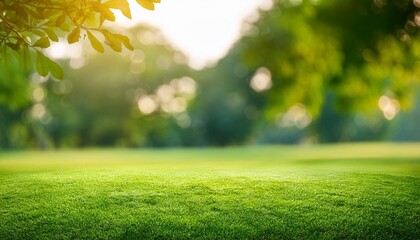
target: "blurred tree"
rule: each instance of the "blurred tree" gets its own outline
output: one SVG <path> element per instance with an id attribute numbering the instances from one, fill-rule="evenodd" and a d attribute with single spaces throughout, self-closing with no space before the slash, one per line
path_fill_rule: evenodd
<path id="1" fill-rule="evenodd" d="M 237 51 L 241 48 L 237 45 L 230 51 L 228 55 L 215 66 L 196 73 L 195 77 L 198 81 L 200 92 L 189 113 L 191 115 L 193 130 L 204 145 L 223 145 L 242 144 L 249 140 L 261 116 L 261 111 L 264 107 L 266 103 L 266 95 L 263 93 L 256 93 L 250 86 L 250 80 L 254 72 L 238 60 L 241 52 Z"/>
<path id="2" fill-rule="evenodd" d="M 74 0 L 70 1 L 54 0 L 24 0 L 22 1 L 0 1 L 0 43 L 1 53 L 0 58 L 2 65 L 6 64 L 13 55 L 18 59 L 22 67 L 26 69 L 32 67 L 32 51 L 35 55 L 35 69 L 41 76 L 45 76 L 50 73 L 55 77 L 59 79 L 63 79 L 63 72 L 61 67 L 42 53 L 42 49 L 48 48 L 51 41 L 58 42 L 60 35 L 67 34 L 67 41 L 71 44 L 79 41 L 82 35 L 88 38 L 93 48 L 100 52 L 104 52 L 104 48 L 100 40 L 97 39 L 97 34 L 101 34 L 105 40 L 105 43 L 115 51 L 120 52 L 123 44 L 126 48 L 133 50 L 133 49 L 127 36 L 120 34 L 113 33 L 102 27 L 104 21 L 115 21 L 115 17 L 111 9 L 119 9 L 126 17 L 131 19 L 131 11 L 127 0 L 110 0 L 106 1 L 98 0 Z M 150 10 L 154 10 L 154 4 L 160 2 L 160 0 L 136 0 L 143 7 Z"/>
<path id="3" fill-rule="evenodd" d="M 0 105 L 3 105 L 11 110 L 16 110 L 20 108 L 28 106 L 31 99 L 30 96 L 30 85 L 28 79 L 29 71 L 22 70 L 16 61 L 12 61 L 7 67 L 0 65 Z"/>
<path id="4" fill-rule="evenodd" d="M 334 106 L 335 99 L 336 95 L 330 91 L 325 94 L 325 100 L 320 112 L 319 116 L 314 122 L 310 128 L 311 134 L 318 142 L 329 142 L 356 141 L 372 141 L 385 140 L 389 131 L 389 128 L 392 123 L 383 117 L 379 109 L 372 109 L 372 111 L 368 113 L 341 111 Z"/>
<path id="5" fill-rule="evenodd" d="M 173 50 L 154 29 L 140 27 L 122 33 L 132 39 L 135 50 L 131 52 L 124 49 L 118 54 L 111 52 L 99 55 L 88 46 L 82 51 L 85 55 L 69 60 L 68 75 L 61 81 L 22 70 L 14 58 L 7 67 L 0 67 L 0 97 L 0 104 L 7 105 L 0 108 L 0 146 L 8 148 L 34 147 L 137 146 L 182 146 L 243 144 L 247 142 L 268 143 L 296 143 L 314 140 L 324 142 L 392 139 L 403 140 L 418 139 L 417 124 L 418 107 L 414 112 L 392 122 L 385 120 L 394 118 L 400 106 L 407 106 L 419 76 L 420 46 L 418 36 L 413 4 L 407 1 L 405 5 L 395 1 L 344 1 L 322 0 L 315 1 L 277 0 L 271 12 L 260 12 L 258 23 L 244 23 L 245 35 L 216 66 L 195 72 L 186 66 L 185 56 Z M 340 106 L 344 112 L 333 109 L 334 104 Z M 364 110 L 369 110 L 369 114 L 358 114 Z M 263 113 L 268 113 L 270 120 L 265 119 Z M 379 103 L 381 109 L 372 110 Z"/>
<path id="6" fill-rule="evenodd" d="M 23 147 L 27 145 L 30 133 L 24 123 L 23 125 L 22 119 L 25 109 L 29 108 L 32 100 L 31 95 L 32 87 L 28 80 L 29 72 L 24 70 L 18 65 L 17 61 L 13 60 L 7 67 L 0 65 L 0 148 L 15 148 Z"/>
<path id="7" fill-rule="evenodd" d="M 182 145 L 176 133 L 178 128 L 173 114 L 162 109 L 163 101 L 159 99 L 158 92 L 162 86 L 169 87 L 172 80 L 188 75 L 190 70 L 185 63 L 185 56 L 173 50 L 158 31 L 149 27 L 137 27 L 124 34 L 130 35 L 136 51 L 123 51 L 120 55 L 112 52 L 84 56 L 83 65 L 69 72 L 63 81 L 50 80 L 40 85 L 49 93 L 42 103 L 46 108 L 47 114 L 41 118 L 52 116 L 49 121 L 44 121 L 46 128 L 46 132 L 53 140 L 55 147 L 77 146 L 81 147 L 90 146 L 157 146 Z M 169 92 L 166 97 L 171 97 L 173 93 Z M 146 98 L 152 102 L 142 102 Z"/>
<path id="8" fill-rule="evenodd" d="M 395 141 L 420 141 L 420 129 L 419 125 L 420 113 L 420 86 L 417 89 L 417 94 L 415 100 L 415 107 L 408 112 L 404 112 L 396 119 L 397 121 L 393 126 L 393 127 L 388 135 L 388 138 Z"/>
<path id="9" fill-rule="evenodd" d="M 255 23 L 245 23 L 246 35 L 241 41 L 242 58 L 253 70 L 263 66 L 271 72 L 273 85 L 269 92 L 269 107 L 268 114 L 272 119 L 286 112 L 296 104 L 303 104 L 314 117 L 318 116 L 325 97 L 325 92 L 333 91 L 336 105 L 347 111 L 368 111 L 377 105 L 379 98 L 384 95 L 397 100 L 401 107 L 408 107 L 413 93 L 413 84 L 418 83 L 420 74 L 420 43 L 418 33 L 420 13 L 411 14 L 415 8 L 412 1 L 399 0 L 395 1 L 385 1 L 347 0 L 343 1 L 325 0 L 275 0 L 272 11 L 260 12 L 260 19 Z"/>

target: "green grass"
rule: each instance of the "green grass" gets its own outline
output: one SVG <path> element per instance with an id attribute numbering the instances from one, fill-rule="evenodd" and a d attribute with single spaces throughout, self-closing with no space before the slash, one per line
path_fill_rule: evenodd
<path id="1" fill-rule="evenodd" d="M 42 152 L 0 152 L 0 239 L 217 239 L 420 239 L 420 144 L 358 144 L 306 147 L 276 146 L 217 149 L 127 150 L 74 150 Z"/>

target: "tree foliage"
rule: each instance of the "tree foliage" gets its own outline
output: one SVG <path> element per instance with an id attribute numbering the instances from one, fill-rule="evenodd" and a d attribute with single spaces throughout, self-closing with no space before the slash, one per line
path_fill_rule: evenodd
<path id="1" fill-rule="evenodd" d="M 338 106 L 342 109 L 350 111 L 369 110 L 377 106 L 379 98 L 384 95 L 397 100 L 404 108 L 410 105 L 410 96 L 413 92 L 413 84 L 418 83 L 420 78 L 419 64 L 420 54 L 420 43 L 418 33 L 420 14 L 411 0 L 384 1 L 348 0 L 343 1 L 327 0 L 314 1 L 310 0 L 279 0 L 274 2 L 273 10 L 266 12 L 262 12 L 259 20 L 249 28 L 248 36 L 241 40 L 238 46 L 247 65 L 254 69 L 265 67 L 269 69 L 273 77 L 273 86 L 268 92 L 271 108 L 269 115 L 276 116 L 296 104 L 303 104 L 314 116 L 318 115 L 325 98 L 325 92 L 333 92 Z"/>
<path id="2" fill-rule="evenodd" d="M 100 0 L 5 0 L 0 2 L 0 42 L 1 54 L 0 56 L 1 64 L 8 64 L 13 56 L 16 57 L 21 66 L 28 69 L 35 65 L 35 70 L 42 76 L 47 76 L 49 73 L 57 79 L 63 79 L 63 70 L 57 63 L 45 56 L 42 50 L 48 48 L 52 42 L 59 42 L 61 36 L 66 36 L 67 40 L 69 44 L 75 43 L 87 37 L 93 48 L 99 52 L 104 52 L 103 42 L 116 52 L 121 52 L 123 47 L 134 50 L 127 36 L 117 33 L 112 32 L 103 27 L 105 21 L 115 22 L 115 16 L 113 10 L 119 10 L 126 17 L 131 19 L 131 11 L 127 0 L 108 0 L 104 1 Z M 161 0 L 137 0 L 137 3 L 149 10 L 154 10 L 155 3 L 159 3 Z"/>

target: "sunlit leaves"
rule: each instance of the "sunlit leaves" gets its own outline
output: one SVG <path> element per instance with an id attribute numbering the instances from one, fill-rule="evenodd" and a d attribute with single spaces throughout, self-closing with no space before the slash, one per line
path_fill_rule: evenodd
<path id="1" fill-rule="evenodd" d="M 49 71 L 49 69 L 47 61 L 47 57 L 40 52 L 36 52 L 36 61 L 35 68 L 39 75 L 44 77 L 48 75 Z"/>
<path id="2" fill-rule="evenodd" d="M 60 16 L 56 19 L 55 24 L 56 27 L 61 27 L 65 21 L 68 16 L 67 15 L 64 11 Z"/>
<path id="3" fill-rule="evenodd" d="M 45 76 L 49 73 L 55 77 L 61 79 L 63 74 L 60 67 L 39 51 L 43 49 L 49 48 L 52 42 L 58 42 L 61 37 L 66 37 L 69 44 L 77 43 L 84 40 L 86 35 L 92 46 L 95 50 L 101 53 L 105 51 L 102 41 L 93 34 L 97 32 L 104 36 L 105 42 L 114 51 L 121 52 L 123 46 L 132 51 L 133 47 L 130 43 L 129 38 L 123 35 L 111 32 L 103 28 L 102 24 L 106 21 L 115 22 L 115 16 L 112 9 L 119 10 L 125 17 L 132 19 L 131 10 L 127 0 L 77 0 L 71 1 L 49 0 L 39 0 L 11 1 L 7 1 L 0 1 L 0 34 L 1 62 L 7 64 L 10 56 L 15 55 L 22 67 L 26 68 L 32 63 L 31 52 L 35 54 L 35 69 L 40 75 Z M 160 0 L 143 0 L 138 3 L 145 8 L 150 10 L 154 10 L 154 4 L 160 2 Z"/>
<path id="4" fill-rule="evenodd" d="M 126 48 L 132 51 L 134 50 L 134 48 L 131 44 L 128 37 L 124 35 L 120 34 L 116 34 L 113 36 L 116 36 L 122 43 Z"/>
<path id="5" fill-rule="evenodd" d="M 44 59 L 47 61 L 48 67 L 51 74 L 57 79 L 63 79 L 64 75 L 63 69 L 62 69 L 60 65 L 59 65 L 55 62 L 48 58 Z"/>
<path id="6" fill-rule="evenodd" d="M 156 3 L 160 3 L 160 0 L 136 0 L 141 6 L 149 10 L 154 10 L 154 4 Z"/>
<path id="7" fill-rule="evenodd" d="M 122 13 L 125 16 L 130 19 L 132 18 L 131 13 L 131 11 L 128 3 L 127 0 L 111 0 L 105 3 L 104 2 L 104 7 L 109 8 L 115 9 L 119 9 Z"/>
<path id="8" fill-rule="evenodd" d="M 42 53 L 38 51 L 36 53 L 36 63 L 35 68 L 39 75 L 44 77 L 51 73 L 55 78 L 59 79 L 63 79 L 64 75 L 63 73 L 63 69 L 56 63 L 47 57 Z"/>
<path id="9" fill-rule="evenodd" d="M 45 32 L 35 29 L 32 29 L 31 32 L 36 35 L 40 37 L 41 37 L 45 36 Z"/>
<path id="10" fill-rule="evenodd" d="M 110 46 L 113 50 L 117 52 L 121 52 L 122 48 L 122 42 L 116 35 L 112 33 L 107 30 L 104 29 L 100 31 L 103 33 L 103 34 L 106 40 L 105 43 Z"/>
<path id="11" fill-rule="evenodd" d="M 88 38 L 93 48 L 99 52 L 103 53 L 104 52 L 104 48 L 100 41 L 89 31 L 87 31 Z"/>
<path id="12" fill-rule="evenodd" d="M 81 28 L 77 27 L 76 28 L 72 30 L 73 31 L 69 33 L 67 37 L 67 40 L 69 44 L 75 43 L 79 41 L 80 33 L 80 29 Z"/>
<path id="13" fill-rule="evenodd" d="M 46 28 L 42 30 L 47 34 L 51 41 L 58 42 L 59 40 L 57 35 L 53 30 Z"/>
<path id="14" fill-rule="evenodd" d="M 34 47 L 47 48 L 51 45 L 50 44 L 49 38 L 45 37 L 41 37 L 40 39 L 35 42 L 32 46 Z"/>
<path id="15" fill-rule="evenodd" d="M 96 12 L 100 13 L 103 18 L 109 21 L 115 21 L 115 16 L 111 10 L 103 5 L 99 3 L 98 3 L 94 5 L 94 8 Z"/>

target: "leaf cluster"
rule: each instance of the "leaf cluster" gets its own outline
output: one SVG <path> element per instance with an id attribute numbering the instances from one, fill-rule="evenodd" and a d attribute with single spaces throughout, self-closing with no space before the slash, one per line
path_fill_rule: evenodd
<path id="1" fill-rule="evenodd" d="M 43 49 L 50 47 L 51 43 L 60 41 L 60 36 L 66 36 L 68 43 L 71 44 L 78 42 L 87 36 L 93 48 L 99 52 L 104 52 L 104 44 L 108 45 L 111 49 L 117 52 L 121 52 L 123 46 L 130 50 L 134 50 L 128 37 L 118 33 L 111 32 L 102 26 L 105 21 L 115 22 L 115 15 L 113 10 L 119 10 L 126 18 L 132 19 L 131 10 L 127 0 L 108 0 L 104 1 L 100 0 L 6 0 L 0 2 L 0 44 L 1 54 L 0 56 L 1 64 L 6 64 L 10 61 L 10 57 L 14 56 L 25 69 L 31 68 L 35 62 L 35 70 L 42 76 L 47 76 L 49 73 L 57 79 L 63 79 L 63 71 L 61 67 L 42 53 Z M 137 0 L 137 3 L 148 10 L 154 10 L 154 5 L 161 0 Z"/>

